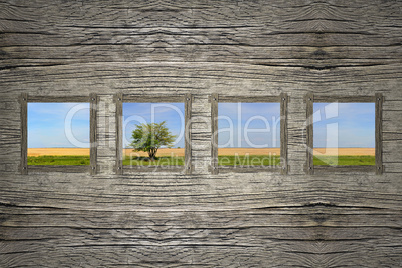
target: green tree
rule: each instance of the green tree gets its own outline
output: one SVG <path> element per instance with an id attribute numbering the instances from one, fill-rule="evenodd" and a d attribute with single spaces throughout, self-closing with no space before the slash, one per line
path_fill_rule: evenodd
<path id="1" fill-rule="evenodd" d="M 152 123 L 142 124 L 136 125 L 135 129 L 132 133 L 132 141 L 129 146 L 134 148 L 134 151 L 140 151 L 147 152 L 149 157 L 149 161 L 154 161 L 157 150 L 162 146 L 166 146 L 169 148 L 171 148 L 176 136 L 172 134 L 166 126 L 166 121 L 159 123 Z"/>

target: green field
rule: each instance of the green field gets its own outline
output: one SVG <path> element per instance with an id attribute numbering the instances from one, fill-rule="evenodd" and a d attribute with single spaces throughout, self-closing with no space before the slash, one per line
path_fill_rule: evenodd
<path id="1" fill-rule="evenodd" d="M 345 156 L 339 155 L 341 156 L 320 156 L 319 158 L 315 157 L 313 157 L 313 165 L 349 165 L 353 166 L 370 165 L 375 165 L 375 156 Z M 338 161 L 338 163 L 335 162 Z"/>
<path id="2" fill-rule="evenodd" d="M 134 157 L 131 159 L 128 158 L 123 160 L 123 165 L 147 166 L 165 166 L 174 165 L 183 166 L 185 163 L 184 157 L 175 157 L 167 156 L 165 157 L 158 157 L 153 161 L 149 161 L 149 157 Z"/>
<path id="3" fill-rule="evenodd" d="M 88 156 L 75 156 L 71 155 L 73 156 L 28 156 L 27 161 L 28 165 L 89 165 L 90 163 L 90 157 Z"/>
<path id="4" fill-rule="evenodd" d="M 280 164 L 280 156 L 273 156 L 269 157 L 264 155 L 238 156 L 233 156 L 218 156 L 218 164 L 220 165 L 233 166 L 238 165 L 242 166 L 259 165 L 267 166 Z M 89 156 L 28 156 L 28 165 L 90 165 L 90 160 Z M 375 165 L 375 156 L 320 156 L 319 158 L 315 157 L 313 159 L 313 165 L 350 165 L 354 166 L 359 165 Z M 183 157 L 173 157 L 167 156 L 165 157 L 159 157 L 154 161 L 149 161 L 147 157 L 136 157 L 131 160 L 127 159 L 123 160 L 123 165 L 143 165 L 147 166 L 174 165 L 182 166 L 185 162 Z"/>
<path id="5" fill-rule="evenodd" d="M 280 156 L 254 155 L 243 156 L 225 155 L 220 155 L 222 156 L 218 156 L 218 165 L 229 166 L 267 166 L 280 165 Z"/>

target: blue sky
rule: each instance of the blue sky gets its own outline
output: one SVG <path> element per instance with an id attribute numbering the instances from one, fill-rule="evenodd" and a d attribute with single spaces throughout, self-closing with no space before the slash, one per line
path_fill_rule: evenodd
<path id="1" fill-rule="evenodd" d="M 123 103 L 123 147 L 128 149 L 128 144 L 132 141 L 131 136 L 132 131 L 135 129 L 135 125 L 143 123 L 150 123 L 154 116 L 153 122 L 158 123 L 163 121 L 167 121 L 166 124 L 172 134 L 177 136 L 176 140 L 174 143 L 173 148 L 179 147 L 184 148 L 185 144 L 184 129 L 185 131 L 184 110 L 184 103 Z"/>
<path id="2" fill-rule="evenodd" d="M 314 103 L 313 110 L 313 147 L 318 148 L 332 148 L 330 147 L 349 148 L 357 147 L 366 148 L 375 148 L 375 103 Z"/>
<path id="3" fill-rule="evenodd" d="M 218 148 L 235 148 L 239 147 L 248 148 L 280 148 L 280 103 L 218 103 L 218 117 L 219 115 L 218 126 L 219 131 L 218 138 Z M 244 132 L 247 126 L 247 134 Z"/>
<path id="4" fill-rule="evenodd" d="M 89 128 L 90 124 L 89 119 L 90 110 L 89 109 L 89 103 L 28 103 L 28 148 L 89 148 Z M 71 124 L 67 124 L 67 128 L 65 128 L 65 123 L 66 119 Z M 69 112 L 70 110 L 70 116 L 67 116 Z M 68 135 L 72 132 L 72 136 Z"/>

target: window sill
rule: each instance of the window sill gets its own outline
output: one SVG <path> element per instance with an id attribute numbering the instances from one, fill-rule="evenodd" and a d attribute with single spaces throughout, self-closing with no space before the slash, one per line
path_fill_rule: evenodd
<path id="1" fill-rule="evenodd" d="M 354 172 L 367 174 L 368 173 L 377 173 L 377 169 L 376 166 L 372 165 L 368 166 L 369 165 L 363 166 L 365 165 L 359 166 L 349 166 L 345 165 L 335 166 L 328 166 L 322 165 L 320 166 L 314 166 L 313 168 L 314 174 L 320 174 L 341 173 L 349 173 Z M 379 170 L 382 172 L 385 169 L 383 168 Z"/>
<path id="2" fill-rule="evenodd" d="M 69 166 L 51 165 L 28 165 L 27 167 L 28 173 L 41 173 L 52 172 L 73 173 L 90 173 L 92 167 L 88 166 L 81 166 L 73 165 Z"/>
<path id="3" fill-rule="evenodd" d="M 122 165 L 123 174 L 149 173 L 155 172 L 172 173 L 185 173 L 187 167 L 183 166 L 128 166 Z"/>
<path id="4" fill-rule="evenodd" d="M 282 169 L 281 166 L 221 166 L 219 165 L 215 168 L 217 169 L 217 173 L 257 173 L 264 172 L 277 173 L 281 173 Z"/>

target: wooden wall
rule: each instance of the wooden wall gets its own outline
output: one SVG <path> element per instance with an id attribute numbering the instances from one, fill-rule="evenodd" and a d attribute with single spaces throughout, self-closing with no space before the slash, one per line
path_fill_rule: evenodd
<path id="1" fill-rule="evenodd" d="M 280 1 L 202 0 L 180 1 L 169 0 L 119 1 L 93 0 L 86 1 L 6 0 L 0 3 L 0 267 L 114 267 L 346 267 L 398 267 L 402 265 L 402 182 L 402 68 L 402 2 L 395 0 L 320 1 L 310 0 Z M 112 95 L 118 93 L 194 93 L 192 112 L 195 122 L 192 129 L 194 171 L 192 175 L 147 174 L 139 175 L 115 175 L 115 108 Z M 324 175 L 304 175 L 306 157 L 303 125 L 306 112 L 303 96 L 308 92 L 324 95 L 384 95 L 383 130 L 383 156 L 385 171 L 383 175 L 359 173 Z M 20 107 L 17 100 L 22 92 L 35 95 L 56 95 L 99 94 L 98 127 L 98 169 L 98 175 L 54 173 L 19 175 L 20 147 Z M 211 157 L 211 107 L 207 96 L 212 93 L 247 95 L 289 95 L 288 114 L 288 150 L 290 171 L 288 175 L 265 173 L 211 175 L 209 168 Z"/>

